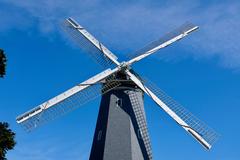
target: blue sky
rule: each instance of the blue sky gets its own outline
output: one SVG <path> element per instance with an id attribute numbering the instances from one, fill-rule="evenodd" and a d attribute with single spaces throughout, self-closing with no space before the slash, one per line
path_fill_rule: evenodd
<path id="1" fill-rule="evenodd" d="M 87 54 L 80 51 L 65 35 L 61 29 L 60 25 L 64 18 L 73 17 L 123 60 L 125 55 L 142 47 L 147 43 L 158 38 L 186 21 L 190 21 L 200 26 L 200 30 L 181 41 L 134 65 L 135 70 L 152 81 L 198 117 L 221 134 L 221 138 L 209 152 L 204 149 L 146 96 L 145 101 L 145 106 L 153 150 L 154 159 L 207 160 L 238 160 L 240 156 L 239 149 L 240 142 L 239 138 L 240 130 L 239 121 L 240 91 L 240 47 L 239 42 L 240 34 L 239 30 L 240 24 L 240 1 L 202 1 L 198 0 L 170 1 L 114 1 L 110 2 L 97 0 L 87 1 L 65 1 L 57 2 L 53 0 L 43 0 L 39 2 L 27 0 L 23 1 L 1 0 L 0 5 L 1 24 L 0 29 L 0 48 L 4 49 L 8 58 L 7 75 L 4 79 L 0 79 L 0 121 L 7 121 L 16 133 L 17 144 L 14 150 L 9 152 L 7 156 L 10 160 L 23 160 L 88 159 L 97 116 L 100 98 L 95 100 L 67 115 L 49 123 L 30 133 L 26 133 L 15 121 L 16 116 L 83 81 L 101 71 L 98 65 L 88 58 Z"/>

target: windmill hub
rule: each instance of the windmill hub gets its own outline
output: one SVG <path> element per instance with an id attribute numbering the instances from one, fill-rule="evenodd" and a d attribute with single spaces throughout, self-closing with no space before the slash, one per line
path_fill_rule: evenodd
<path id="1" fill-rule="evenodd" d="M 128 70 L 131 68 L 129 63 L 128 63 L 124 61 L 120 63 L 119 68 L 119 69 L 123 71 Z"/>

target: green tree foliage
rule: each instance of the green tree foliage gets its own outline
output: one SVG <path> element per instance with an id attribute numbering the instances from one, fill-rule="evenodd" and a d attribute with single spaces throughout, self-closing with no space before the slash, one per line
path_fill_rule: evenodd
<path id="1" fill-rule="evenodd" d="M 6 69 L 6 64 L 7 60 L 3 50 L 1 48 L 0 51 L 0 77 L 3 77 L 5 75 Z"/>
<path id="2" fill-rule="evenodd" d="M 0 122 L 0 160 L 6 160 L 5 154 L 6 156 L 7 151 L 13 149 L 16 143 L 14 139 L 15 137 L 15 133 L 10 129 L 9 128 L 9 124 L 5 122 Z"/>

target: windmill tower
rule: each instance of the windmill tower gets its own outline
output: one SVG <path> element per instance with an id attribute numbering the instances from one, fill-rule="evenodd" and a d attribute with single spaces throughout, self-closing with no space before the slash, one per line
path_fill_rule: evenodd
<path id="1" fill-rule="evenodd" d="M 174 120 L 195 139 L 207 149 L 210 149 L 218 137 L 217 133 L 212 129 L 207 126 L 189 112 L 160 89 L 147 80 L 141 78 L 131 67 L 131 65 L 169 45 L 183 38 L 199 28 L 189 22 L 183 25 L 159 39 L 151 43 L 145 47 L 135 52 L 129 56 L 130 60 L 120 63 L 117 57 L 73 19 L 68 17 L 64 24 L 66 31 L 74 38 L 84 51 L 90 55 L 102 66 L 107 69 L 91 78 L 81 83 L 61 94 L 43 103 L 29 111 L 17 117 L 17 123 L 22 124 L 25 129 L 29 131 L 55 118 L 79 107 L 98 96 L 102 96 L 91 152 L 89 160 L 110 160 L 114 159 L 118 160 L 143 160 L 152 159 L 152 153 L 150 140 L 148 132 L 143 100 L 144 94 L 147 95 Z"/>

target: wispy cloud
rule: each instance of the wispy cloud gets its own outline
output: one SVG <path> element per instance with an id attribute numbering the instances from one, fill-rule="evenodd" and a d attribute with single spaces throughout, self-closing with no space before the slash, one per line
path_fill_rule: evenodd
<path id="1" fill-rule="evenodd" d="M 207 4 L 199 0 L 191 1 L 186 0 L 181 2 L 175 1 L 166 3 L 160 2 L 141 1 L 137 3 L 131 3 L 127 1 L 108 3 L 99 0 L 89 1 L 76 1 L 72 2 L 66 1 L 43 0 L 37 3 L 30 0 L 21 1 L 9 0 L 3 0 L 1 3 L 8 6 L 8 9 L 4 8 L 0 10 L 1 14 L 5 14 L 0 32 L 14 27 L 22 29 L 34 26 L 37 26 L 43 34 L 56 33 L 60 21 L 69 16 L 76 18 L 79 22 L 85 26 L 97 36 L 110 46 L 110 48 L 116 51 L 132 51 L 152 40 L 159 37 L 163 33 L 168 31 L 186 21 L 192 21 L 199 25 L 201 29 L 197 35 L 191 37 L 190 40 L 185 40 L 182 44 L 186 45 L 188 55 L 197 58 L 214 57 L 218 58 L 223 66 L 236 69 L 240 69 L 240 47 L 239 43 L 240 33 L 238 30 L 240 26 L 240 2 L 236 1 L 212 3 Z M 9 10 L 11 10 L 11 14 L 8 14 Z"/>

